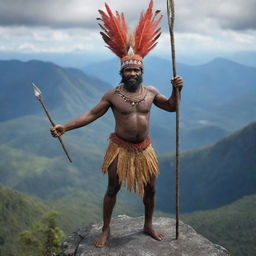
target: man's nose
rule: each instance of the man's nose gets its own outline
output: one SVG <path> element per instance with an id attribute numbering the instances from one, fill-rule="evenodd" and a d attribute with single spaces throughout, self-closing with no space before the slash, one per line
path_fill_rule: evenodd
<path id="1" fill-rule="evenodd" d="M 131 76 L 135 76 L 136 74 L 137 73 L 133 70 L 131 70 L 130 73 Z"/>

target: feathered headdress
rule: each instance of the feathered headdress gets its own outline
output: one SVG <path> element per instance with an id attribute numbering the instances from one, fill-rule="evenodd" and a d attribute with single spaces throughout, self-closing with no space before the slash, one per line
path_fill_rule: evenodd
<path id="1" fill-rule="evenodd" d="M 103 23 L 98 25 L 103 29 L 100 33 L 108 48 L 118 56 L 121 60 L 121 70 L 125 67 L 138 67 L 143 68 L 143 58 L 157 45 L 157 40 L 161 34 L 161 28 L 158 26 L 163 16 L 163 15 L 158 16 L 161 10 L 158 10 L 153 13 L 153 0 L 150 0 L 150 2 L 146 12 L 141 14 L 140 20 L 138 25 L 134 33 L 129 34 L 126 22 L 123 13 L 119 14 L 116 10 L 115 16 L 106 2 L 105 4 L 106 12 L 99 10 L 101 18 L 96 18 Z"/>

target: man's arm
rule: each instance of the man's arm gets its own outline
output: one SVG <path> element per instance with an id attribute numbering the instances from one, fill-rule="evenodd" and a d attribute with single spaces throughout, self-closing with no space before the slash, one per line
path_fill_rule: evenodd
<path id="1" fill-rule="evenodd" d="M 88 112 L 85 113 L 73 120 L 64 124 L 58 124 L 53 127 L 50 129 L 53 136 L 56 137 L 60 136 L 67 131 L 85 126 L 94 121 L 100 117 L 105 114 L 111 105 L 110 98 L 111 91 L 110 91 L 105 94 L 97 105 Z"/>
<path id="2" fill-rule="evenodd" d="M 175 112 L 176 110 L 176 94 L 175 92 L 176 88 L 179 88 L 180 92 L 183 86 L 183 81 L 181 77 L 180 76 L 176 76 L 172 81 L 173 88 L 172 93 L 169 99 L 167 98 L 154 88 L 156 94 L 153 102 L 156 106 L 160 108 L 169 112 Z"/>

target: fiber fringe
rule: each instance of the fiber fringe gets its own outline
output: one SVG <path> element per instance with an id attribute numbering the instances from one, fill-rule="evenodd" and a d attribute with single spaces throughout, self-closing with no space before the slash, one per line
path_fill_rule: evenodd
<path id="1" fill-rule="evenodd" d="M 156 176 L 159 174 L 159 170 L 158 161 L 154 150 L 151 144 L 143 151 L 138 151 L 122 147 L 111 140 L 105 155 L 102 167 L 102 172 L 105 174 L 113 161 L 117 158 L 117 172 L 119 179 L 119 183 L 125 185 L 129 191 L 133 191 L 142 197 L 144 196 L 144 188 L 147 183 L 149 183 L 152 176 Z"/>

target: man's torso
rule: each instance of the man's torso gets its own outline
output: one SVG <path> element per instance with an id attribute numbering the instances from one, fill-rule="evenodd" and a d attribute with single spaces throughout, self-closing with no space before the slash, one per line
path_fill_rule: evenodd
<path id="1" fill-rule="evenodd" d="M 149 126 L 150 110 L 154 99 L 156 94 L 152 87 L 143 85 L 143 92 L 141 96 L 143 99 L 140 103 L 133 104 L 128 100 L 124 98 L 114 90 L 112 94 L 110 95 L 109 99 L 116 123 L 115 129 L 115 133 L 121 138 L 128 141 L 136 143 L 143 141 L 148 135 L 149 131 Z M 128 94 L 129 99 L 136 99 L 136 94 Z"/>

